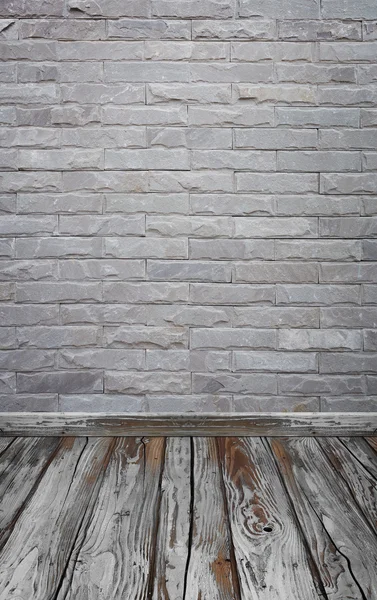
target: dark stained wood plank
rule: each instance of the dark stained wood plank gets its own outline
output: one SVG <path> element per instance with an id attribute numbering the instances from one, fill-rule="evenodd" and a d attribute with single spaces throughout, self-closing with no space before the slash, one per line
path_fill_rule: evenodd
<path id="1" fill-rule="evenodd" d="M 369 438 L 365 439 L 361 437 L 354 438 L 349 437 L 343 438 L 339 438 L 342 442 L 355 457 L 369 472 L 377 480 L 377 455 L 374 449 L 370 444 L 370 440 L 375 438 Z"/>
<path id="2" fill-rule="evenodd" d="M 271 440 L 271 444 L 280 466 L 286 485 L 292 496 L 296 509 L 300 515 L 300 522 L 309 542 L 312 554 L 317 563 L 327 595 L 331 598 L 373 600 L 377 586 L 377 539 L 353 498 L 345 482 L 334 469 L 316 440 L 312 438 L 289 439 Z M 329 547 L 326 538 L 320 538 L 315 528 L 315 514 L 332 543 Z"/>
<path id="3" fill-rule="evenodd" d="M 106 466 L 112 440 L 105 439 L 65 438 L 62 442 L 42 478 L 37 489 L 18 519 L 8 540 L 0 554 L 0 600 L 7 600 L 50 600 L 54 598 L 73 546 L 80 525 L 85 515 L 86 508 L 98 481 L 98 477 Z"/>
<path id="4" fill-rule="evenodd" d="M 355 500 L 367 519 L 377 531 L 377 479 L 371 475 L 338 438 L 318 438 L 318 442 L 336 471 L 343 477 L 349 488 L 354 499 Z"/>
<path id="5" fill-rule="evenodd" d="M 227 436 L 231 430 L 233 436 L 342 436 L 373 435 L 377 430 L 377 413 L 254 413 L 248 415 L 244 413 L 227 413 L 219 414 L 207 413 L 193 414 L 189 413 L 177 414 L 166 413 L 156 414 L 148 413 L 144 414 L 72 413 L 0 413 L 0 433 L 4 436 L 36 436 L 40 435 L 59 436 L 177 436 Z"/>
<path id="6" fill-rule="evenodd" d="M 163 438 L 150 439 L 118 438 L 114 449 L 93 509 L 89 526 L 79 533 L 77 546 L 74 551 L 57 599 L 78 600 L 143 600 L 147 598 L 150 584 L 150 572 L 153 567 L 153 553 L 157 528 L 158 498 L 165 442 Z"/>
<path id="7" fill-rule="evenodd" d="M 367 437 L 366 440 L 369 445 L 377 452 L 377 436 L 373 437 Z"/>
<path id="8" fill-rule="evenodd" d="M 183 598 L 185 579 L 185 574 L 188 558 L 189 547 L 191 495 L 191 442 L 190 438 L 171 437 L 166 440 L 166 450 L 161 485 L 161 501 L 159 513 L 159 524 L 157 537 L 153 596 L 153 600 L 174 600 L 178 598 Z"/>
<path id="9" fill-rule="evenodd" d="M 231 544 L 219 465 L 216 439 L 210 438 L 193 438 L 192 490 L 193 496 L 192 517 L 192 525 L 190 537 L 190 552 L 187 568 L 185 600 L 197 600 L 201 598 L 215 600 L 239 600 L 238 580 L 231 554 Z"/>
<path id="10" fill-rule="evenodd" d="M 4 545 L 10 534 L 13 526 L 25 502 L 42 475 L 59 443 L 60 438 L 18 438 L 3 455 L 4 461 L 7 465 L 6 469 L 1 471 L 0 480 L 0 548 Z"/>
<path id="11" fill-rule="evenodd" d="M 230 518 L 232 536 L 240 581 L 241 596 L 242 600 L 314 600 L 320 598 L 315 586 L 309 558 L 307 554 L 303 539 L 287 496 L 281 482 L 279 474 L 266 440 L 253 438 L 219 438 L 220 455 Z"/>
<path id="12" fill-rule="evenodd" d="M 9 447 L 12 442 L 13 442 L 14 438 L 10 437 L 0 437 L 0 457 L 4 451 Z"/>

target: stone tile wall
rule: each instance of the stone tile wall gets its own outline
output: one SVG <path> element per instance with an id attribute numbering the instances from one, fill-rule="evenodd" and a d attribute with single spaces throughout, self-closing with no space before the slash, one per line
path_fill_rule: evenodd
<path id="1" fill-rule="evenodd" d="M 377 411 L 377 1 L 365 0 L 0 0 L 0 323 L 0 410 L 168 411 Z"/>

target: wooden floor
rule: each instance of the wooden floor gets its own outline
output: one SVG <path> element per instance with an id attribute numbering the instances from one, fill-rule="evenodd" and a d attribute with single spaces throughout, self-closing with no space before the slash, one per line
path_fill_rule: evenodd
<path id="1" fill-rule="evenodd" d="M 0 600 L 181 600 L 316 600 L 356 600 L 377 599 L 377 438 L 177 438 L 142 438 L 31 437 L 27 438 L 0 438 Z"/>

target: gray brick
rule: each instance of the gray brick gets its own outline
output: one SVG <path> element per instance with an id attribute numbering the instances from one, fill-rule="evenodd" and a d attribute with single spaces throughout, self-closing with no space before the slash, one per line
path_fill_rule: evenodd
<path id="1" fill-rule="evenodd" d="M 212 126 L 244 126 L 248 127 L 263 126 L 268 126 L 273 124 L 274 117 L 273 108 L 238 107 L 231 106 L 218 108 L 189 106 L 188 110 L 189 124 L 193 126 L 201 126 L 205 125 Z"/>
<path id="2" fill-rule="evenodd" d="M 144 261 L 140 260 L 130 260 L 132 261 L 104 259 L 98 260 L 92 259 L 90 260 L 75 260 L 59 261 L 59 279 L 78 280 L 80 281 L 96 279 L 97 280 L 116 280 L 145 279 L 145 266 Z"/>
<path id="3" fill-rule="evenodd" d="M 65 412 L 91 412 L 126 413 L 124 412 L 133 413 L 140 412 L 145 409 L 144 396 L 140 395 L 122 395 L 110 394 L 75 394 L 65 395 L 61 394 L 59 397 L 59 410 Z"/>
<path id="4" fill-rule="evenodd" d="M 116 105 L 143 104 L 145 95 L 144 86 L 140 84 L 125 84 L 121 85 L 117 84 L 85 83 L 69 83 L 61 85 L 61 93 L 63 102 L 80 102 L 104 104 L 110 103 Z"/>
<path id="5" fill-rule="evenodd" d="M 367 376 L 366 379 L 367 387 L 367 391 L 365 392 L 369 395 L 376 395 L 377 389 L 377 377 L 375 376 Z"/>
<path id="6" fill-rule="evenodd" d="M 321 410 L 325 412 L 377 412 L 377 396 L 370 396 L 368 397 L 339 397 L 341 398 L 333 397 L 321 397 Z"/>
<path id="7" fill-rule="evenodd" d="M 295 41 L 311 41 L 334 40 L 356 40 L 360 41 L 362 39 L 361 26 L 360 22 L 348 22 L 325 20 L 287 20 L 279 23 L 278 33 L 280 39 Z"/>
<path id="8" fill-rule="evenodd" d="M 214 375 L 210 374 L 199 374 L 193 373 L 193 393 L 215 393 L 219 392 L 224 393 L 246 394 L 250 393 L 265 394 L 277 394 L 277 388 L 276 375 L 259 373 L 251 374 L 218 374 Z"/>
<path id="9" fill-rule="evenodd" d="M 326 19 L 329 18 L 337 18 L 344 19 L 352 18 L 361 19 L 359 18 L 372 19 L 377 18 L 377 7 L 372 0 L 361 0 L 356 3 L 351 0 L 323 0 L 323 3 L 321 7 L 322 17 Z"/>
<path id="10" fill-rule="evenodd" d="M 253 352 L 235 351 L 233 354 L 233 363 L 235 371 L 287 372 L 317 372 L 317 359 L 315 353 L 306 353 L 292 352 L 288 353 L 282 352 Z"/>
<path id="11" fill-rule="evenodd" d="M 61 137 L 60 131 L 54 129 L 37 127 L 29 128 L 17 127 L 19 128 L 3 128 L 0 133 L 0 140 L 3 147 L 26 147 L 55 148 L 60 147 Z"/>
<path id="12" fill-rule="evenodd" d="M 0 40 L 13 40 L 18 39 L 18 22 L 14 19 L 0 19 Z"/>
<path id="13" fill-rule="evenodd" d="M 39 282 L 37 283 L 22 283 L 16 284 L 16 298 L 18 302 L 40 303 L 59 302 L 75 302 L 100 301 L 102 298 L 102 293 L 100 288 L 97 283 L 80 283 L 72 282 L 68 283 L 48 282 Z"/>
<path id="14" fill-rule="evenodd" d="M 147 179 L 144 173 L 131 173 L 112 171 L 100 172 L 70 171 L 62 174 L 63 186 L 63 191 L 67 192 L 76 191 L 93 191 L 93 188 L 97 192 L 108 192 L 112 191 L 125 193 L 130 192 L 143 192 L 147 191 Z"/>
<path id="15" fill-rule="evenodd" d="M 363 394 L 365 391 L 364 379 L 360 376 L 351 376 L 347 377 L 334 375 L 321 375 L 310 374 L 306 375 L 278 375 L 278 387 L 279 393 L 287 394 L 311 395 L 320 394 L 334 396 L 341 396 L 349 394 Z"/>
<path id="16" fill-rule="evenodd" d="M 244 237 L 264 237 L 270 238 L 283 237 L 316 237 L 317 233 L 317 220 L 314 218 L 304 218 L 298 217 L 294 218 L 262 217 L 237 217 L 234 219 L 235 225 L 235 237 L 241 238 Z"/>
<path id="17" fill-rule="evenodd" d="M 69 0 L 68 3 L 69 16 L 73 16 L 104 17 L 116 17 L 125 16 L 140 17 L 149 16 L 148 3 L 144 0 L 73 0 Z"/>
<path id="18" fill-rule="evenodd" d="M 312 60 L 312 49 L 310 44 L 301 43 L 293 44 L 282 42 L 271 42 L 267 44 L 263 42 L 235 42 L 231 44 L 231 51 L 232 61 L 251 62 L 256 62 L 268 60 L 283 61 L 289 61 Z"/>
<path id="19" fill-rule="evenodd" d="M 32 262 L 27 260 L 25 261 L 7 261 L 3 260 L 1 264 L 0 280 L 7 281 L 15 280 L 18 281 L 28 281 L 51 280 L 56 278 L 57 269 L 57 265 L 55 261 L 48 261 Z"/>
<path id="20" fill-rule="evenodd" d="M 40 237 L 36 238 L 25 238 L 16 240 L 16 258 L 61 258 L 74 256 L 83 257 L 100 257 L 102 254 L 102 241 L 101 239 L 61 237 Z"/>
<path id="21" fill-rule="evenodd" d="M 147 316 L 146 307 L 142 305 L 137 305 L 105 304 L 101 305 L 97 304 L 71 305 L 67 304 L 60 307 L 61 318 L 62 324 L 96 324 L 94 325 L 109 324 L 113 325 L 116 324 L 146 324 L 147 320 Z"/>
<path id="22" fill-rule="evenodd" d="M 376 40 L 377 38 L 377 21 L 373 21 L 369 22 L 363 22 L 363 38 L 365 41 L 370 40 Z"/>
<path id="23" fill-rule="evenodd" d="M 5 350 L 9 349 L 16 348 L 18 344 L 17 345 L 16 331 L 15 327 L 0 327 L 0 348 Z"/>
<path id="24" fill-rule="evenodd" d="M 128 303 L 160 303 L 183 302 L 188 300 L 188 283 L 170 283 L 154 282 L 132 283 L 114 282 L 110 283 L 106 282 L 103 284 L 104 302 L 124 302 L 126 298 Z"/>
<path id="25" fill-rule="evenodd" d="M 190 285 L 190 298 L 193 303 L 207 305 L 231 305 L 256 303 L 263 304 L 273 304 L 275 301 L 275 290 L 274 286 L 268 286 L 246 285 L 239 284 L 235 285 L 225 284 L 218 284 L 214 285 L 208 284 L 195 283 Z"/>
<path id="26" fill-rule="evenodd" d="M 17 200 L 17 212 L 23 214 L 44 213 L 53 214 L 76 213 L 98 213 L 102 212 L 103 195 L 98 194 L 19 194 Z"/>
<path id="27" fill-rule="evenodd" d="M 45 171 L 79 169 L 103 169 L 104 159 L 102 150 L 83 150 L 79 149 L 59 150 L 34 150 L 28 149 L 19 151 L 18 166 L 25 170 L 41 170 Z"/>
<path id="28" fill-rule="evenodd" d="M 187 151 L 183 149 L 177 150 L 173 153 L 166 149 L 156 149 L 145 149 L 137 150 L 133 149 L 127 150 L 105 150 L 105 169 L 136 170 L 189 170 L 189 155 Z"/>
<path id="29" fill-rule="evenodd" d="M 344 307 L 338 308 L 327 308 L 321 309 L 321 327 L 350 327 L 352 328 L 363 327 L 377 328 L 377 309 L 370 307 Z M 374 300 L 376 296 L 374 291 Z"/>
<path id="30" fill-rule="evenodd" d="M 362 373 L 375 373 L 377 368 L 377 356 L 375 353 L 369 354 L 365 352 L 359 353 L 321 353 L 320 358 L 320 372 L 325 373 L 353 373 L 357 374 Z"/>
<path id="31" fill-rule="evenodd" d="M 120 392 L 129 394 L 152 393 L 165 393 L 191 394 L 191 377 L 189 373 L 157 372 L 146 372 L 142 373 L 132 372 L 127 372 L 107 371 L 105 374 L 105 391 L 110 392 Z"/>
<path id="32" fill-rule="evenodd" d="M 108 235 L 119 236 L 132 235 L 136 236 L 145 234 L 145 224 L 143 216 L 130 216 L 106 215 L 84 215 L 82 216 L 61 216 L 59 220 L 59 232 L 64 235 L 68 235 L 72 236 L 79 235 L 85 236 L 89 235 L 94 236 L 104 236 Z"/>
<path id="33" fill-rule="evenodd" d="M 179 101 L 189 104 L 212 104 L 210 103 L 226 104 L 231 102 L 231 86 L 222 84 L 218 85 L 214 84 L 212 85 L 190 84 L 174 84 L 170 85 L 166 84 L 153 83 L 148 86 L 147 94 L 148 104 L 154 104 Z"/>
<path id="34" fill-rule="evenodd" d="M 167 395 L 165 396 L 156 395 L 152 396 L 147 396 L 147 402 L 148 410 L 152 412 L 193 412 L 197 413 L 213 411 L 218 412 L 230 412 L 232 409 L 232 400 L 231 396 L 209 395 Z"/>
<path id="35" fill-rule="evenodd" d="M 161 348 L 165 349 L 174 348 L 188 348 L 188 330 L 180 327 L 106 327 L 104 329 L 104 343 L 107 347 L 118 348 L 124 347 L 135 348 Z"/>
<path id="36" fill-rule="evenodd" d="M 149 187 L 151 192 L 182 192 L 186 191 L 198 193 L 233 192 L 233 177 L 232 173 L 227 173 L 215 171 L 198 172 L 192 171 L 189 172 L 184 171 L 180 172 L 150 172 Z"/>
<path id="37" fill-rule="evenodd" d="M 225 19 L 234 16 L 235 10 L 235 0 L 204 0 L 199 4 L 194 0 L 177 1 L 171 0 L 151 0 L 152 16 L 162 17 L 193 18 L 202 18 Z"/>
<path id="38" fill-rule="evenodd" d="M 377 110 L 369 109 L 361 109 L 361 126 L 364 127 L 372 127 L 377 125 Z"/>
<path id="39" fill-rule="evenodd" d="M 159 217 L 147 217 L 146 224 L 147 234 L 171 237 L 179 236 L 212 237 L 231 237 L 232 233 L 232 220 L 227 217 L 217 217 L 217 218 L 201 216 L 187 217 L 183 216 Z"/>
<path id="40" fill-rule="evenodd" d="M 101 123 L 101 114 L 100 107 L 96 106 L 78 106 L 72 105 L 70 106 L 56 106 L 51 109 L 51 123 L 58 125 L 73 125 L 82 126 L 91 123 Z M 45 118 L 44 113 L 41 119 Z M 23 124 L 28 124 L 27 122 Z M 26 114 L 25 119 L 26 121 Z"/>
<path id="41" fill-rule="evenodd" d="M 301 216 L 324 216 L 360 215 L 360 199 L 356 196 L 340 196 L 306 195 L 304 196 L 276 196 L 276 203 L 277 207 L 276 212 L 277 215 L 288 216 L 294 215 Z"/>
<path id="42" fill-rule="evenodd" d="M 0 106 L 0 124 L 3 125 L 12 125 L 15 123 L 16 119 L 16 112 L 15 107 L 6 107 Z"/>
<path id="43" fill-rule="evenodd" d="M 103 123 L 109 125 L 123 125 L 127 126 L 138 125 L 162 125 L 166 126 L 171 125 L 184 125 L 187 121 L 187 109 L 184 107 L 160 107 L 152 106 L 148 107 L 142 106 L 136 106 L 128 107 L 126 112 L 123 108 L 115 106 L 105 106 L 102 111 L 103 119 Z"/>
<path id="44" fill-rule="evenodd" d="M 233 400 L 235 412 L 319 412 L 319 398 L 315 397 L 308 397 L 270 396 L 242 396 L 234 395 Z"/>
<path id="45" fill-rule="evenodd" d="M 191 81 L 198 82 L 226 82 L 230 83 L 239 82 L 248 82 L 252 83 L 265 82 L 273 82 L 273 74 L 272 65 L 248 64 L 229 64 L 223 65 L 219 63 L 206 64 L 202 64 L 194 64 L 190 65 L 190 71 Z"/>
<path id="46" fill-rule="evenodd" d="M 356 69 L 352 66 L 331 66 L 310 64 L 302 65 L 297 64 L 293 65 L 282 64 L 277 66 L 277 77 L 279 82 L 305 83 L 318 84 L 324 84 L 336 82 L 339 83 L 356 83 Z"/>
<path id="47" fill-rule="evenodd" d="M 187 214 L 189 210 L 189 199 L 188 194 L 182 193 L 174 194 L 109 194 L 105 196 L 106 200 L 106 213 L 146 213 L 151 214 L 155 213 L 160 214 L 178 213 Z"/>
<path id="48" fill-rule="evenodd" d="M 0 393 L 3 394 L 11 394 L 15 392 L 16 392 L 16 374 L 14 373 L 0 372 Z"/>
<path id="49" fill-rule="evenodd" d="M 326 85 L 322 87 L 318 86 L 318 102 L 325 105 L 346 106 L 375 106 L 377 102 L 377 95 L 375 87 L 371 86 L 351 86 L 339 85 L 335 87 Z M 351 124 L 347 124 L 348 128 Z"/>
<path id="50" fill-rule="evenodd" d="M 65 4 L 64 0 L 12 0 L 11 2 L 3 3 L 0 8 L 0 16 L 30 17 L 35 16 L 62 16 L 64 13 L 64 8 Z"/>
<path id="51" fill-rule="evenodd" d="M 216 328 L 212 329 L 192 329 L 191 333 L 190 348 L 196 349 L 201 348 L 229 349 L 238 348 L 247 348 L 274 349 L 276 346 L 276 336 L 275 331 L 263 329 L 248 329 L 244 328 L 236 329 L 223 329 Z"/>
<path id="52" fill-rule="evenodd" d="M 15 103 L 28 105 L 29 104 L 50 104 L 58 101 L 58 90 L 55 84 L 38 85 L 36 84 L 10 84 L 6 86 L 2 86 L 0 93 L 0 104 L 11 104 Z"/>
<path id="53" fill-rule="evenodd" d="M 377 240 L 366 240 L 362 242 L 362 260 L 370 260 L 377 261 Z"/>
<path id="54" fill-rule="evenodd" d="M 240 39 L 252 40 L 265 39 L 270 40 L 274 38 L 276 26 L 274 20 L 251 19 L 249 20 L 244 19 L 240 20 L 225 21 L 207 20 L 203 20 L 193 21 L 192 26 L 192 37 L 194 40 L 199 39 L 217 39 L 221 40 Z"/>
<path id="55" fill-rule="evenodd" d="M 241 263 L 239 264 L 235 263 L 233 282 L 266 283 L 282 283 L 286 282 L 291 283 L 316 283 L 318 280 L 318 269 L 316 264 L 300 264 L 276 262 L 260 262 L 262 263 L 254 262 L 249 264 Z"/>
<path id="56" fill-rule="evenodd" d="M 56 19 L 39 19 L 34 21 L 22 21 L 20 24 L 20 38 L 31 38 L 65 40 L 99 40 L 106 37 L 105 26 L 105 21 L 95 20 L 88 20 L 80 19 L 76 20 Z"/>
<path id="57" fill-rule="evenodd" d="M 345 261 L 361 261 L 362 253 L 361 241 L 325 240 L 321 240 L 311 241 L 307 240 L 281 241 L 276 241 L 276 259 L 280 259 L 320 260 L 327 260 L 332 261 L 336 260 Z M 297 265 L 297 269 L 301 266 L 307 265 Z"/>
<path id="58" fill-rule="evenodd" d="M 79 56 L 81 61 L 122 60 L 142 60 L 144 55 L 144 46 L 143 42 L 130 42 L 126 43 L 114 41 L 102 41 L 93 43 L 89 41 L 72 41 L 57 45 L 57 55 L 59 60 L 71 60 L 75 61 Z"/>
<path id="59" fill-rule="evenodd" d="M 192 152 L 191 164 L 193 169 L 229 169 L 262 171 L 276 171 L 276 159 L 275 152 L 262 151 L 234 150 L 197 150 Z"/>
<path id="60" fill-rule="evenodd" d="M 377 349 L 377 330 L 364 330 L 363 334 L 364 338 L 364 350 L 367 351 L 376 351 Z"/>
<path id="61" fill-rule="evenodd" d="M 13 283 L 0 283 L 0 300 L 1 302 L 5 301 L 9 301 L 13 300 L 15 295 L 15 291 L 14 289 L 15 287 Z"/>
<path id="62" fill-rule="evenodd" d="M 234 327 L 242 327 L 275 328 L 310 328 L 319 327 L 319 309 L 315 308 L 304 308 L 294 307 L 290 308 L 280 307 L 269 308 L 265 307 L 261 308 L 257 307 L 241 307 L 235 306 L 233 309 L 233 315 L 232 322 Z"/>
<path id="63" fill-rule="evenodd" d="M 335 350 L 339 351 L 358 350 L 362 349 L 362 334 L 356 330 L 338 330 L 330 329 L 326 330 L 318 329 L 308 330 L 294 329 L 280 329 L 278 333 L 278 348 L 284 350 L 308 350 L 312 351 L 321 350 Z"/>
<path id="64" fill-rule="evenodd" d="M 37 327 L 17 327 L 17 339 L 20 347 L 52 348 L 90 346 L 94 346 L 100 341 L 100 332 L 99 328 L 93 327 L 72 327 L 66 326 L 62 327 L 50 326 Z"/>
<path id="65" fill-rule="evenodd" d="M 274 240 L 222 240 L 211 240 L 189 239 L 189 258 L 193 259 L 228 260 L 236 259 L 247 260 L 254 259 L 273 260 L 274 256 Z"/>
<path id="66" fill-rule="evenodd" d="M 295 284 L 297 285 L 278 285 L 276 290 L 277 298 L 277 304 L 287 305 L 292 304 L 297 304 L 317 306 L 321 306 L 341 304 L 359 304 L 360 300 L 360 291 L 359 286 L 355 285 L 304 285 Z"/>
<path id="67" fill-rule="evenodd" d="M 305 148 L 316 148 L 317 144 L 317 133 L 313 130 L 296 130 L 292 129 L 288 130 L 265 128 L 267 129 L 239 129 L 235 130 L 235 147 L 240 148 L 271 149 L 277 149 L 275 150 L 290 148 L 294 149 Z"/>
<path id="68" fill-rule="evenodd" d="M 237 99 L 252 100 L 257 103 L 280 104 L 311 104 L 316 103 L 316 90 L 315 86 L 305 85 L 275 84 L 267 85 L 243 84 L 233 85 L 234 95 Z"/>
<path id="69" fill-rule="evenodd" d="M 145 58 L 149 60 L 166 60 L 170 61 L 187 60 L 195 61 L 198 60 L 202 61 L 213 60 L 227 60 L 230 56 L 230 50 L 229 45 L 225 42 L 199 42 L 159 41 L 149 41 L 145 42 Z"/>
<path id="70" fill-rule="evenodd" d="M 3 326 L 18 325 L 18 326 L 27 325 L 51 325 L 58 324 L 59 320 L 59 307 L 56 305 L 32 305 L 2 304 L 0 305 L 0 320 Z"/>
<path id="71" fill-rule="evenodd" d="M 344 174 L 331 173 L 322 175 L 320 180 L 321 192 L 327 194 L 375 194 L 377 186 L 377 174 L 368 173 L 350 174 Z"/>
<path id="72" fill-rule="evenodd" d="M 56 233 L 57 225 L 57 220 L 55 216 L 47 216 L 39 217 L 18 215 L 12 216 L 5 215 L 1 217 L 0 224 L 0 235 L 5 236 L 28 236 L 32 235 L 41 236 Z"/>
<path id="73" fill-rule="evenodd" d="M 168 82 L 188 82 L 190 78 L 189 66 L 183 62 L 178 69 L 175 63 L 160 62 L 142 62 L 138 63 L 128 62 L 104 62 L 104 81 L 109 82 L 157 82 L 161 81 Z"/>
<path id="74" fill-rule="evenodd" d="M 342 149 L 346 150 L 357 149 L 363 150 L 369 148 L 373 150 L 376 148 L 377 142 L 377 131 L 373 129 L 356 130 L 352 129 L 336 130 L 331 129 L 329 130 L 320 131 L 320 147 L 326 149 Z"/>
<path id="75" fill-rule="evenodd" d="M 105 256 L 109 256 L 117 258 L 187 258 L 187 241 L 183 239 L 179 240 L 156 238 L 151 237 L 149 238 L 105 238 Z"/>
<path id="76" fill-rule="evenodd" d="M 40 393 L 65 393 L 94 392 L 101 393 L 103 390 L 102 372 L 90 371 L 54 371 L 56 372 L 36 373 L 25 374 L 21 373 L 17 373 L 17 392 Z"/>
<path id="77" fill-rule="evenodd" d="M 274 212 L 274 196 L 262 196 L 242 194 L 221 194 L 223 195 L 215 194 L 212 195 L 208 194 L 201 195 L 191 194 L 190 199 L 192 213 L 199 214 L 228 215 L 272 215 Z"/>
<path id="78" fill-rule="evenodd" d="M 261 173 L 240 173 L 236 175 L 236 181 L 237 191 L 244 192 L 267 193 L 273 194 L 318 192 L 318 176 L 315 174 L 271 173 L 267 174 Z"/>
<path id="79" fill-rule="evenodd" d="M 0 184 L 2 191 L 7 193 L 20 192 L 37 192 L 60 191 L 61 187 L 61 174 L 52 172 L 36 172 L 32 173 L 14 172 L 0 172 Z"/>
<path id="80" fill-rule="evenodd" d="M 373 217 L 348 217 L 346 218 L 320 218 L 320 235 L 324 237 L 333 237 L 352 238 L 377 237 L 377 218 Z"/>
<path id="81" fill-rule="evenodd" d="M 305 0 L 301 1 L 297 0 L 292 1 L 284 0 L 276 4 L 273 0 L 262 1 L 264 0 L 240 0 L 240 8 L 239 13 L 241 17 L 265 17 L 281 19 L 290 18 L 318 18 L 319 16 L 320 5 L 318 0 Z"/>
<path id="82" fill-rule="evenodd" d="M 324 282 L 358 283 L 360 282 L 369 283 L 377 283 L 377 263 L 345 264 L 330 263 L 332 264 L 324 264 L 320 266 L 319 281 Z"/>
<path id="83" fill-rule="evenodd" d="M 174 281 L 196 281 L 227 282 L 231 282 L 231 266 L 220 262 L 210 261 L 206 262 L 190 261 L 157 261 L 149 260 L 147 266 L 147 275 L 149 280 Z"/>
<path id="84" fill-rule="evenodd" d="M 187 40 L 191 39 L 191 25 L 189 21 L 183 21 L 174 20 L 168 21 L 160 19 L 159 20 L 125 19 L 118 19 L 120 20 L 108 21 L 108 38 L 119 38 L 131 40 L 176 39 Z"/>
<path id="85" fill-rule="evenodd" d="M 64 369 L 108 369 L 115 370 L 140 369 L 144 369 L 144 351 L 132 349 L 105 349 L 99 348 L 97 349 L 74 349 L 76 350 L 65 349 L 60 351 L 58 360 L 59 368 Z M 77 329 L 80 331 L 81 327 Z"/>
<path id="86" fill-rule="evenodd" d="M 355 152 L 297 151 L 277 151 L 277 171 L 302 172 L 334 172 L 361 171 L 361 158 L 360 153 Z"/>
<path id="87" fill-rule="evenodd" d="M 194 306 L 186 305 L 182 306 L 169 304 L 171 305 L 152 305 L 147 307 L 147 324 L 150 326 L 163 326 L 161 325 L 208 327 L 230 325 L 231 317 L 231 308 L 218 306 Z M 1 305 L 0 307 L 0 315 L 1 313 Z"/>
<path id="88" fill-rule="evenodd" d="M 0 351 L 0 370 L 29 371 L 50 369 L 54 367 L 56 352 L 49 350 L 40 350 L 20 349 L 18 350 Z"/>
<path id="89" fill-rule="evenodd" d="M 9 238 L 7 239 L 5 238 L 0 240 L 0 257 L 3 258 L 12 258 L 14 255 L 14 239 Z"/>
<path id="90" fill-rule="evenodd" d="M 0 396 L 0 412 L 54 412 L 58 410 L 58 395 L 54 394 L 39 394 L 35 395 L 23 394 L 4 394 Z"/>
<path id="91" fill-rule="evenodd" d="M 16 211 L 16 196 L 13 194 L 7 194 L 1 195 L 0 193 L 0 214 L 15 213 Z"/>
<path id="92" fill-rule="evenodd" d="M 377 171 L 377 153 L 375 152 L 367 152 L 362 154 L 363 170 L 366 171 Z"/>
<path id="93" fill-rule="evenodd" d="M 291 107 L 287 108 L 279 107 L 276 110 L 276 115 L 277 125 L 287 125 L 295 127 L 317 128 L 318 127 L 359 127 L 359 110 L 355 108 L 332 108 L 322 107 L 300 108 Z"/>

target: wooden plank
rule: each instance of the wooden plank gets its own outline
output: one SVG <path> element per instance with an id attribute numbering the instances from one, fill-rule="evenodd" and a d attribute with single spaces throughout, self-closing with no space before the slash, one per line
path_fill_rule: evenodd
<path id="1" fill-rule="evenodd" d="M 193 438 L 192 467 L 192 490 L 193 498 L 190 539 L 191 543 L 186 577 L 185 592 L 185 600 L 194 600 L 207 598 L 213 600 L 239 600 L 238 580 L 231 551 L 230 534 L 222 489 L 221 473 L 219 468 L 219 464 L 216 439 L 210 438 Z"/>
<path id="2" fill-rule="evenodd" d="M 377 479 L 370 474 L 357 459 L 338 438 L 318 438 L 318 442 L 336 471 L 341 475 L 347 484 L 354 499 L 367 519 L 377 531 Z"/>
<path id="3" fill-rule="evenodd" d="M 377 436 L 375 437 L 367 437 L 366 440 L 369 445 L 377 452 Z"/>
<path id="4" fill-rule="evenodd" d="M 296 509 L 299 515 L 301 525 L 306 535 L 312 555 L 317 564 L 328 598 L 373 600 L 377 586 L 377 538 L 354 501 L 350 492 L 344 481 L 334 469 L 316 440 L 310 437 L 300 439 L 274 439 L 270 441 L 280 466 L 287 488 L 291 494 Z M 326 535 L 319 536 L 317 519 Z"/>
<path id="5" fill-rule="evenodd" d="M 6 544 L 0 553 L 0 600 L 18 599 L 53 600 L 63 574 L 80 525 L 86 513 L 86 509 L 101 473 L 106 466 L 109 449 L 113 440 L 103 439 L 65 438 L 62 442 L 43 476 L 37 489 L 18 519 Z"/>
<path id="6" fill-rule="evenodd" d="M 281 482 L 279 474 L 266 440 L 253 438 L 219 438 L 220 455 L 230 518 L 232 536 L 240 581 L 241 598 L 247 600 L 279 600 L 283 599 L 296 600 L 314 600 L 319 598 L 314 582 L 310 561 L 301 532 L 297 524 L 287 496 Z"/>
<path id="7" fill-rule="evenodd" d="M 149 593 L 151 568 L 153 570 L 153 553 L 157 528 L 158 497 L 165 442 L 163 438 L 148 440 L 144 439 L 118 438 L 96 500 L 88 528 L 81 531 L 78 537 L 78 542 L 57 599 L 76 600 L 141 600 L 148 597 Z"/>
<path id="8" fill-rule="evenodd" d="M 159 513 L 159 525 L 157 538 L 154 582 L 153 589 L 153 600 L 173 600 L 177 598 L 183 598 L 184 593 L 185 573 L 188 560 L 190 524 L 191 490 L 191 438 L 172 437 L 167 439 L 164 465 L 161 486 L 162 495 Z"/>
<path id="9" fill-rule="evenodd" d="M 0 457 L 4 451 L 9 447 L 12 442 L 13 442 L 14 438 L 4 437 L 0 437 Z"/>
<path id="10" fill-rule="evenodd" d="M 348 437 L 341 437 L 340 439 L 342 442 L 355 457 L 369 472 L 377 480 L 377 454 L 369 442 L 375 438 L 369 438 L 365 439 L 361 437 L 354 438 Z"/>
<path id="11" fill-rule="evenodd" d="M 199 436 L 222 436 L 231 434 L 236 436 L 350 436 L 373 435 L 377 430 L 377 413 L 254 413 L 250 414 L 240 413 L 205 413 L 196 414 L 186 413 L 180 414 L 164 413 L 156 414 L 148 413 L 142 414 L 74 413 L 0 413 L 0 433 L 4 436 L 101 436 Z"/>
<path id="12" fill-rule="evenodd" d="M 52 438 L 18 438 L 3 455 L 4 463 L 7 463 L 7 468 L 1 472 L 0 479 L 0 549 L 5 544 L 25 502 L 38 484 L 41 477 L 59 443 L 60 438 Z"/>

